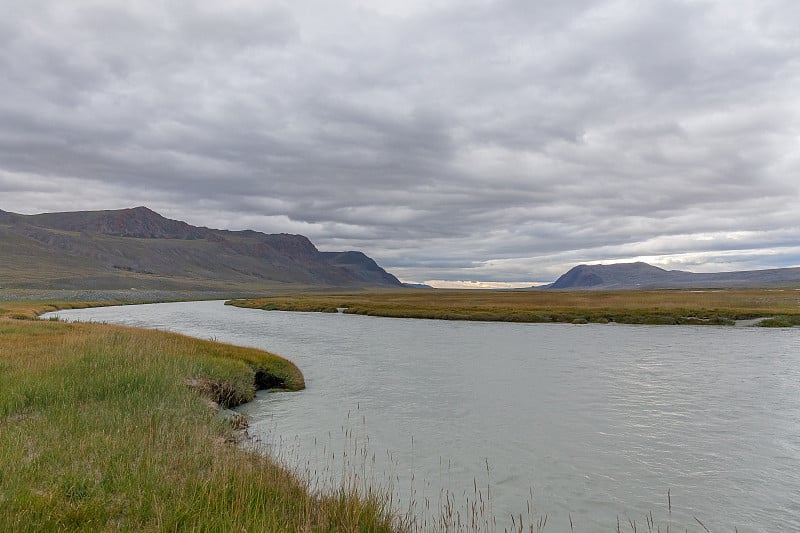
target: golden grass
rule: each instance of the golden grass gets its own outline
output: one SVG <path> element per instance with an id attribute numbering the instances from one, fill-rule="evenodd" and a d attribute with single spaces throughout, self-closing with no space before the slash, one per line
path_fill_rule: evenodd
<path id="1" fill-rule="evenodd" d="M 47 302 L 32 300 L 26 301 L 6 301 L 0 302 L 0 317 L 24 320 L 35 318 L 40 315 L 49 312 L 67 309 L 80 309 L 105 306 L 118 305 L 125 305 L 127 302 L 116 302 L 112 301 L 100 302 L 83 302 L 65 301 Z"/>
<path id="2" fill-rule="evenodd" d="M 479 290 L 410 290 L 350 293 L 303 294 L 231 301 L 230 305 L 271 310 L 335 312 L 337 308 L 347 308 L 345 312 L 393 317 L 531 322 L 605 322 L 663 324 L 731 324 L 736 320 L 778 316 L 786 317 L 789 322 L 780 325 L 797 324 L 800 320 L 800 291 L 791 289 L 779 290 L 755 289 L 733 290 L 581 291 L 501 291 Z"/>
<path id="3" fill-rule="evenodd" d="M 236 390 L 238 401 L 252 397 L 257 370 L 279 376 L 289 389 L 302 388 L 302 375 L 291 363 L 269 353 L 157 331 L 148 331 L 98 324 L 77 324 L 52 321 L 13 320 L 9 316 L 27 316 L 50 307 L 26 303 L 4 303 L 0 323 L 0 531 L 392 531 L 396 520 L 379 494 L 363 496 L 351 490 L 327 496 L 312 494 L 308 482 L 267 457 L 235 446 L 233 425 L 210 410 L 208 400 L 186 384 L 188 379 L 216 381 Z"/>

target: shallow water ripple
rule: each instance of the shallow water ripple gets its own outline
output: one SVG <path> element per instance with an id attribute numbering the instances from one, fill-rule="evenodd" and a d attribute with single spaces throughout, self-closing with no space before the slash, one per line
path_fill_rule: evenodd
<path id="1" fill-rule="evenodd" d="M 713 531 L 800 531 L 800 330 L 710 327 L 469 323 L 258 311 L 223 306 L 219 301 L 58 312 L 61 316 L 173 329 L 190 335 L 263 348 L 290 358 L 305 372 L 307 391 L 264 395 L 246 408 L 255 430 L 268 442 L 294 443 L 297 456 L 325 461 L 327 452 L 346 449 L 346 438 L 367 442 L 376 455 L 375 471 L 389 474 L 401 498 L 414 497 L 419 509 L 448 490 L 460 501 L 489 485 L 492 509 L 501 531 L 509 514 L 525 513 L 532 492 L 534 516 L 548 514 L 547 532 L 569 531 L 570 515 L 577 531 L 614 530 L 618 516 L 642 524 L 651 510 L 658 523 L 697 531 L 696 515 Z M 667 512 L 667 491 L 672 499 L 672 515 Z"/>

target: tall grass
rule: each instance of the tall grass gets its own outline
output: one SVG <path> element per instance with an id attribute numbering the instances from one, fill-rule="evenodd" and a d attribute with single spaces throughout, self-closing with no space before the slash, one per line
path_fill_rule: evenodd
<path id="1" fill-rule="evenodd" d="M 396 520 L 378 495 L 363 496 L 354 491 L 327 495 L 314 493 L 304 479 L 269 458 L 234 445 L 234 426 L 209 408 L 209 399 L 187 385 L 187 379 L 228 383 L 240 401 L 252 398 L 257 371 L 277 376 L 288 389 L 302 388 L 302 376 L 292 364 L 268 353 L 165 333 L 93 324 L 21 321 L 0 318 L 0 531 L 392 531 Z"/>

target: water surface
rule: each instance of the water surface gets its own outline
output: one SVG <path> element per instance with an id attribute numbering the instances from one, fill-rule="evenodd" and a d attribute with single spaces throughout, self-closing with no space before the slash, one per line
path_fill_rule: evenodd
<path id="1" fill-rule="evenodd" d="M 800 330 L 693 326 L 642 326 L 484 323 L 381 318 L 336 314 L 269 312 L 224 306 L 219 301 L 59 311 L 61 317 L 167 329 L 203 338 L 262 348 L 292 359 L 306 375 L 305 392 L 262 394 L 245 409 L 251 417 L 251 430 L 268 442 L 294 447 L 293 455 L 329 463 L 331 452 L 339 455 L 357 439 L 375 452 L 378 472 L 388 471 L 404 501 L 414 500 L 418 510 L 428 501 L 435 508 L 444 489 L 460 502 L 489 487 L 487 510 L 496 516 L 501 531 L 511 513 L 526 516 L 532 493 L 532 515 L 548 517 L 546 531 L 569 531 L 570 516 L 577 531 L 615 530 L 617 520 L 635 519 L 640 528 L 651 510 L 658 524 L 701 531 L 695 516 L 713 531 L 800 531 Z M 673 503 L 671 517 L 667 511 L 667 490 Z"/>

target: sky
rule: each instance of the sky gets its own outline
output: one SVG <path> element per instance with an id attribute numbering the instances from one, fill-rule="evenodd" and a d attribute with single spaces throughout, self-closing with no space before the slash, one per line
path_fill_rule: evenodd
<path id="1" fill-rule="evenodd" d="M 146 206 L 166 216 L 201 226 L 304 234 L 323 251 L 360 249 L 402 280 L 445 286 L 513 286 L 553 280 L 576 264 L 645 261 L 664 268 L 702 272 L 800 266 L 800 3 L 795 0 L 458 0 L 369 1 L 347 0 L 174 0 L 168 1 L 0 0 L 0 191 L 0 209 L 24 214 Z"/>

